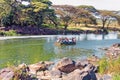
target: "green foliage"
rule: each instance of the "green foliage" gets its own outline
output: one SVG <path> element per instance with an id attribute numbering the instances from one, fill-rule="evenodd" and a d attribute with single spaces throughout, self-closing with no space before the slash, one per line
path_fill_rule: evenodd
<path id="1" fill-rule="evenodd" d="M 112 59 L 102 58 L 99 63 L 99 72 L 103 74 L 104 73 L 109 73 L 112 74 L 110 73 L 115 74 L 120 74 L 120 58 L 114 59 Z"/>
<path id="2" fill-rule="evenodd" d="M 29 25 L 39 26 L 41 27 L 43 23 L 43 22 L 46 18 L 46 16 L 52 14 L 50 13 L 54 13 L 54 11 L 48 8 L 50 7 L 52 3 L 48 0 L 33 0 L 29 3 L 31 4 L 26 6 L 20 3 L 16 0 L 2 0 L 0 3 L 1 4 L 0 7 L 0 11 L 1 11 L 0 15 L 1 25 L 5 26 L 18 25 L 24 26 Z M 49 20 L 51 20 L 54 21 L 52 19 L 56 19 L 54 18 L 53 18 Z M 50 16 L 54 16 L 56 15 L 52 15 Z M 54 22 L 55 24 L 55 21 Z"/>
<path id="3" fill-rule="evenodd" d="M 116 74 L 113 76 L 113 80 L 120 80 L 120 74 Z"/>
<path id="4" fill-rule="evenodd" d="M 19 35 L 15 32 L 17 31 L 12 30 L 6 31 L 1 30 L 3 31 L 0 31 L 0 35 L 5 36 L 14 36 Z"/>
<path id="5" fill-rule="evenodd" d="M 104 58 L 100 60 L 99 65 L 99 71 L 101 74 L 105 73 L 106 69 L 107 71 L 108 63 L 106 58 Z"/>
<path id="6" fill-rule="evenodd" d="M 47 8 L 47 5 L 41 2 L 35 2 L 33 3 L 32 4 L 33 12 L 35 12 L 36 13 L 41 11 Z"/>
<path id="7" fill-rule="evenodd" d="M 93 6 L 85 5 L 81 5 L 77 7 L 84 10 L 87 10 L 91 12 L 97 12 L 97 11 Z"/>

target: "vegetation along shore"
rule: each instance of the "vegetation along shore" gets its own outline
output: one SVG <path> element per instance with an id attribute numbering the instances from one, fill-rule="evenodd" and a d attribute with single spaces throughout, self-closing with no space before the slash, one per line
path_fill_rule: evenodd
<path id="1" fill-rule="evenodd" d="M 78 6 L 66 5 L 53 5 L 51 4 L 53 3 L 48 0 L 37 0 L 27 1 L 25 2 L 30 3 L 26 5 L 22 3 L 24 2 L 22 1 L 12 1 L 1 0 L 0 4 L 5 6 L 0 6 L 0 9 L 2 13 L 0 15 L 0 35 L 3 36 L 25 35 L 43 35 L 67 34 L 71 34 L 90 33 L 101 33 L 104 31 L 106 33 L 110 31 L 120 31 L 119 27 L 120 19 L 119 11 L 100 10 L 97 9 L 93 6 L 82 5 Z"/>
<path id="2" fill-rule="evenodd" d="M 20 64 L 16 66 L 12 65 L 7 66 L 7 67 L 0 70 L 0 79 L 3 80 L 12 80 L 10 79 L 17 80 L 39 80 L 40 79 L 45 80 L 43 79 L 52 80 L 86 80 L 119 80 L 120 78 L 119 74 L 119 70 L 120 64 L 119 65 L 120 60 L 119 56 L 120 48 L 120 44 L 117 43 L 108 48 L 104 48 L 105 51 L 106 49 L 106 56 L 102 58 L 96 57 L 98 56 L 93 55 L 90 57 L 84 60 L 73 60 L 69 58 L 65 57 L 61 59 L 56 62 L 48 61 L 41 61 L 37 63 L 28 65 L 24 63 Z M 111 54 L 111 50 L 112 52 L 114 54 Z"/>
<path id="3" fill-rule="evenodd" d="M 120 11 L 112 10 L 103 10 L 97 9 L 93 6 L 87 5 L 79 5 L 75 6 L 71 5 L 53 5 L 50 0 L 0 0 L 0 80 L 120 80 L 120 45 L 119 38 L 120 28 Z M 66 35 L 66 38 L 62 38 L 61 42 L 66 39 L 67 41 L 69 35 L 78 35 L 78 41 L 74 37 L 68 40 L 70 42 L 71 39 L 74 41 L 74 45 L 65 45 L 55 46 L 54 43 L 59 37 L 49 38 L 48 37 L 56 36 L 61 34 L 61 36 Z M 7 61 L 12 61 L 11 62 L 15 59 L 23 58 L 19 60 L 23 60 L 23 63 L 10 65 Z M 109 38 L 113 39 L 113 38 L 105 36 L 111 32 L 113 32 L 113 36 L 117 33 L 114 40 L 108 40 Z M 103 50 L 99 53 L 103 53 L 104 56 L 100 57 L 100 54 L 96 55 L 100 50 Z M 83 59 L 79 56 L 81 55 L 88 58 Z M 112 44 L 114 42 L 116 43 L 108 47 L 108 44 Z M 74 59 L 73 56 L 76 57 L 76 55 L 78 59 Z M 99 44 L 105 45 L 105 48 Z M 92 33 L 89 38 L 88 34 Z M 88 57 L 86 55 L 92 53 Z M 95 35 L 97 34 L 104 34 L 102 35 Z M 80 34 L 84 34 L 81 37 Z M 9 38 L 11 40 L 5 40 Z M 94 56 L 94 52 L 97 51 Z M 54 60 L 52 60 L 54 56 Z M 36 61 L 40 60 L 40 62 Z M 94 39 L 91 38 L 94 37 Z M 118 41 L 118 43 L 115 42 Z"/>

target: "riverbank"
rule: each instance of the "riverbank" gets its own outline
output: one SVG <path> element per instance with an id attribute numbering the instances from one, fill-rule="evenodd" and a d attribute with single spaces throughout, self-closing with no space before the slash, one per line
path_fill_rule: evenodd
<path id="1" fill-rule="evenodd" d="M 37 63 L 28 65 L 24 63 L 17 66 L 15 66 L 11 65 L 7 67 L 0 70 L 0 79 L 3 80 L 9 80 L 13 79 L 18 80 L 20 79 L 25 80 L 119 80 L 119 78 L 115 76 L 113 76 L 117 73 L 118 77 L 119 69 L 120 65 L 119 64 L 120 59 L 119 58 L 119 54 L 118 55 L 117 53 L 117 57 L 113 57 L 116 55 L 111 55 L 111 53 L 109 53 L 112 57 L 106 56 L 106 58 L 101 58 L 101 59 L 94 55 L 86 59 L 82 60 L 75 60 L 65 57 L 61 59 L 56 62 L 46 61 L 41 61 Z M 104 48 L 105 51 L 106 49 L 106 54 L 108 54 L 108 51 L 111 52 L 110 50 L 113 50 L 111 51 L 115 52 L 117 48 L 117 52 L 119 53 L 120 51 L 120 44 L 115 44 L 108 48 Z M 114 54 L 116 53 L 112 53 Z"/>
<path id="2" fill-rule="evenodd" d="M 100 28 L 102 27 L 92 27 L 95 29 L 92 30 L 87 28 L 92 28 L 90 27 L 85 28 L 87 29 L 78 28 L 80 29 L 75 28 L 77 29 L 73 29 L 69 28 L 71 29 L 68 28 L 66 31 L 62 28 L 57 29 L 53 28 L 42 28 L 31 26 L 22 26 L 24 27 L 20 26 L 7 26 L 9 27 L 4 27 L 0 28 L 0 32 L 1 30 L 0 34 L 1 36 L 5 36 L 6 35 L 2 32 L 7 31 L 14 30 L 13 33 L 15 30 L 16 34 L 23 35 L 61 35 L 66 33 L 67 34 L 77 35 L 82 34 L 88 34 L 92 33 L 97 34 L 103 34 L 103 33 L 107 34 L 109 30 L 110 31 L 118 31 L 119 33 L 120 29 L 118 28 L 113 28 L 105 29 L 104 31 Z"/>
<path id="3" fill-rule="evenodd" d="M 117 39 L 117 36 L 119 39 L 120 33 L 117 32 L 111 32 L 109 34 L 106 34 L 104 35 L 104 34 L 94 34 L 94 33 L 86 34 L 87 33 L 79 34 L 79 35 L 72 35 L 72 34 L 69 34 L 69 35 L 26 35 L 26 36 L 21 36 L 19 35 L 19 36 L 0 36 L 0 40 L 7 40 L 7 39 L 23 39 L 23 38 L 26 39 L 26 38 L 48 38 L 49 37 L 49 38 L 55 38 L 55 37 L 76 37 L 76 39 L 80 38 L 80 37 L 85 36 L 85 34 L 87 39 L 90 38 L 88 36 L 90 36 L 91 34 L 92 38 L 91 39 L 93 39 L 94 40 L 95 38 L 99 37 L 100 40 L 102 40 L 103 37 L 105 37 L 104 39 L 108 39 L 105 36 L 109 37 L 110 39 Z M 104 36 L 102 37 L 102 36 Z M 116 35 L 115 34 L 116 34 Z M 87 37 L 88 37 L 88 38 Z"/>
<path id="4" fill-rule="evenodd" d="M 28 65 L 24 64 L 24 63 L 17 66 L 10 66 L 1 70 L 0 71 L 0 79 L 5 80 L 9 80 L 13 79 L 18 80 L 18 79 L 27 80 L 92 80 L 90 79 L 95 80 L 100 80 L 98 79 L 103 77 L 99 77 L 97 73 L 98 71 L 98 66 L 94 65 L 87 61 L 75 61 L 69 58 L 64 58 L 62 59 L 56 63 L 48 61 L 41 61 L 37 63 Z"/>

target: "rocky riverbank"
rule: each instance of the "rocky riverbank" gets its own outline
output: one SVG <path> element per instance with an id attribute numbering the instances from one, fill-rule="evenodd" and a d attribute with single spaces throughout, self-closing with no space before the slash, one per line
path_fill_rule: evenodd
<path id="1" fill-rule="evenodd" d="M 115 58 L 113 59 L 118 58 L 119 58 L 120 54 L 120 43 L 115 43 L 117 44 L 114 44 L 111 46 L 107 48 L 105 48 L 103 49 L 107 52 L 105 53 L 107 57 L 111 58 Z"/>
<path id="2" fill-rule="evenodd" d="M 46 61 L 28 65 L 24 64 L 24 63 L 17 66 L 13 66 L 5 68 L 0 70 L 0 80 L 13 80 L 11 79 L 17 80 L 111 80 L 111 76 L 106 75 L 104 76 L 99 75 L 98 70 L 98 65 L 97 65 L 93 63 L 99 61 L 99 60 L 96 56 L 92 56 L 92 57 L 88 59 L 83 61 L 79 60 L 77 60 L 75 61 L 69 58 L 64 58 L 59 61 L 56 63 L 48 61 Z M 105 76 L 110 77 L 106 79 L 105 78 Z"/>
<path id="3" fill-rule="evenodd" d="M 100 60 L 97 56 L 93 55 L 85 60 L 73 60 L 69 58 L 66 57 L 62 59 L 55 63 L 50 61 L 41 61 L 37 63 L 28 65 L 23 63 L 17 66 L 10 66 L 6 68 L 1 69 L 0 72 L 0 80 L 112 80 L 112 74 L 111 76 L 108 72 L 101 75 L 99 72 L 99 69 L 100 65 L 98 64 L 101 59 Z M 119 44 L 115 44 L 108 48 L 104 48 L 105 51 L 106 49 L 106 53 L 105 53 L 110 60 L 111 61 L 111 58 L 117 59 L 119 57 L 120 53 L 120 44 L 118 43 Z M 109 69 L 112 71 L 115 71 L 111 69 Z M 104 63 L 105 62 L 101 63 L 104 64 Z M 113 65 L 111 63 L 109 64 Z M 119 65 L 116 66 L 119 67 Z M 116 71 L 116 68 L 115 69 Z"/>

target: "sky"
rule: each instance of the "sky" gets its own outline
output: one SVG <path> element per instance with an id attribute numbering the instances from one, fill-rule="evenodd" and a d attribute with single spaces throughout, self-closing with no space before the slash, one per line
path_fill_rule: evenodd
<path id="1" fill-rule="evenodd" d="M 95 7 L 96 9 L 105 10 L 120 10 L 120 0 L 49 0 L 55 5 L 71 5 L 75 6 L 82 5 L 91 5 Z"/>

